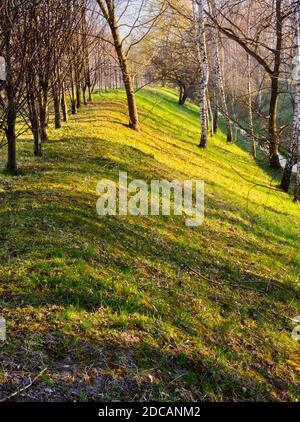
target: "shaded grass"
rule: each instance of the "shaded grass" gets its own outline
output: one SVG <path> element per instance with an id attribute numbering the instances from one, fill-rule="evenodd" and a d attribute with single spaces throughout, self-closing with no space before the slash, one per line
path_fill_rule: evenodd
<path id="1" fill-rule="evenodd" d="M 44 147 L 44 158 L 33 159 L 31 143 L 25 139 L 19 143 L 20 177 L 0 176 L 0 240 L 0 307 L 8 325 L 8 341 L 1 346 L 0 392 L 2 396 L 47 365 L 47 375 L 28 394 L 19 398 L 25 400 L 235 400 L 299 400 L 299 344 L 291 338 L 291 318 L 299 314 L 299 221 L 300 211 L 287 194 L 253 185 L 277 185 L 280 175 L 268 172 L 266 164 L 253 162 L 245 144 L 228 145 L 222 132 L 211 141 L 205 152 L 197 147 L 199 135 L 198 111 L 195 105 L 179 107 L 173 90 L 149 88 L 137 93 L 142 125 L 142 133 L 135 133 L 126 127 L 127 117 L 123 91 L 95 95 L 94 103 L 84 109 L 59 131 L 50 130 L 50 140 Z M 206 184 L 206 217 L 204 226 L 194 229 L 186 227 L 182 217 L 98 217 L 96 213 L 96 185 L 103 177 L 117 181 L 119 170 L 128 172 L 129 179 L 204 179 Z"/>

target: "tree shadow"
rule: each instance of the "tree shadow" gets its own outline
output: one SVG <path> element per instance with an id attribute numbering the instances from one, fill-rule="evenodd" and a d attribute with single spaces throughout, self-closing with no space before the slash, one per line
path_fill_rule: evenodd
<path id="1" fill-rule="evenodd" d="M 99 217 L 96 213 L 96 184 L 102 177 L 117 181 L 120 170 L 127 171 L 130 179 L 173 179 L 175 166 L 159 163 L 155 157 L 132 146 L 115 144 L 104 139 L 69 136 L 65 141 L 47 145 L 47 162 L 34 161 L 24 172 L 17 185 L 10 181 L 9 188 L 1 192 L 0 231 L 1 246 L 0 297 L 1 314 L 7 319 L 9 340 L 1 349 L 2 368 L 13 375 L 0 388 L 3 395 L 25 381 L 24 373 L 32 375 L 45 366 L 49 367 L 50 379 L 43 379 L 20 398 L 34 400 L 110 400 L 228 400 L 284 400 L 288 398 L 288 390 L 296 386 L 296 372 L 287 362 L 295 351 L 287 318 L 299 312 L 299 286 L 288 282 L 283 286 L 283 277 L 269 270 L 277 261 L 282 262 L 283 248 L 299 243 L 295 232 L 279 228 L 274 232 L 267 216 L 261 219 L 261 226 L 251 225 L 251 217 L 229 201 L 220 203 L 218 193 L 209 193 L 206 206 L 207 223 L 197 229 L 187 228 L 183 217 Z M 295 257 L 289 268 L 298 271 L 299 263 Z M 222 195 L 230 199 L 231 191 L 223 185 Z M 176 170 L 176 177 L 186 178 L 185 172 Z M 210 186 L 219 186 L 217 181 L 206 180 Z M 270 206 L 271 213 L 278 212 Z"/>

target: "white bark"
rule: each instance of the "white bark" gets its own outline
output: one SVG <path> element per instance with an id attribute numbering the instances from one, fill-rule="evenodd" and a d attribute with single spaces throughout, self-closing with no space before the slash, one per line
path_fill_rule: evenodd
<path id="1" fill-rule="evenodd" d="M 225 119 L 227 131 L 227 141 L 232 143 L 232 129 L 231 124 L 226 98 L 223 78 L 220 61 L 219 53 L 218 36 L 217 31 L 214 26 L 212 29 L 212 35 L 213 57 L 214 69 L 215 83 L 216 87 L 219 92 L 221 99 L 222 108 L 221 109 L 223 113 Z"/>
<path id="2" fill-rule="evenodd" d="M 203 0 L 196 0 L 197 8 L 198 12 L 197 43 L 197 52 L 199 63 L 201 79 L 200 82 L 199 96 L 200 96 L 199 102 L 200 112 L 200 122 L 201 130 L 200 147 L 204 148 L 207 146 L 208 134 L 208 111 L 207 90 L 209 79 L 209 67 L 208 62 L 206 41 L 205 26 L 204 4 Z"/>
<path id="3" fill-rule="evenodd" d="M 298 154 L 299 134 L 299 117 L 298 115 L 300 107 L 300 87 L 299 89 L 300 84 L 297 83 L 298 87 L 295 99 L 295 108 L 293 122 L 291 139 L 290 140 L 289 151 L 288 156 L 284 170 L 281 185 L 282 189 L 288 192 L 291 180 L 292 172 L 293 167 L 295 162 L 295 158 Z M 298 172 L 299 162 L 297 160 L 297 180 L 299 177 Z"/>
<path id="4" fill-rule="evenodd" d="M 297 169 L 296 186 L 295 199 L 296 201 L 300 200 L 300 139 L 299 135 L 300 121 L 300 79 L 297 83 L 297 90 L 295 108 L 295 115 L 294 122 L 295 122 L 293 130 L 293 135 L 295 146 L 297 157 Z"/>
<path id="5" fill-rule="evenodd" d="M 258 66 L 258 68 L 257 73 L 258 71 L 257 80 L 258 78 L 257 83 L 258 95 L 257 100 L 259 109 L 261 110 L 263 101 L 262 94 L 262 86 L 263 84 L 262 71 L 260 66 Z"/>
<path id="6" fill-rule="evenodd" d="M 295 103 L 294 121 L 292 137 L 295 137 L 294 141 L 292 139 L 292 143 L 294 142 L 295 146 L 297 145 L 296 149 L 297 157 L 297 174 L 296 181 L 295 200 L 298 201 L 300 200 L 300 139 L 299 135 L 300 125 L 300 7 L 298 2 L 295 2 L 294 6 L 295 8 L 294 14 L 295 24 L 296 29 L 297 27 L 296 42 L 296 67 L 294 71 L 294 78 L 297 84 L 297 89 Z"/>
<path id="7" fill-rule="evenodd" d="M 300 200 L 300 141 L 299 137 L 300 121 L 300 26 L 300 16 L 299 5 L 295 0 L 294 5 L 294 9 L 292 17 L 293 23 L 296 30 L 295 41 L 295 68 L 293 72 L 293 78 L 296 83 L 296 88 L 295 105 L 293 123 L 291 139 L 290 144 L 289 153 L 284 172 L 281 184 L 282 188 L 287 192 L 290 184 L 295 156 L 297 156 L 297 170 L 296 185 L 295 200 Z"/>
<path id="8" fill-rule="evenodd" d="M 251 57 L 247 52 L 247 63 L 248 91 L 248 122 L 250 139 L 252 147 L 252 154 L 255 159 L 256 157 L 256 142 L 254 128 L 253 118 L 252 99 L 252 85 L 251 64 Z M 250 24 L 252 15 L 251 14 L 251 3 L 249 3 L 248 13 L 247 24 L 247 35 L 250 39 Z"/>
<path id="9" fill-rule="evenodd" d="M 252 98 L 252 93 L 251 72 L 251 59 L 249 54 L 247 54 L 247 64 L 248 84 L 248 119 L 249 131 L 252 147 L 252 154 L 255 159 L 256 157 L 256 141 L 255 137 L 253 119 Z"/>

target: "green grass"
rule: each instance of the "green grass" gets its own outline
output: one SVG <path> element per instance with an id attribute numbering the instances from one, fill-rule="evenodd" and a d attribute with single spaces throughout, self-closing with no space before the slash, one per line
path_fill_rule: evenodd
<path id="1" fill-rule="evenodd" d="M 300 207 L 292 203 L 290 196 L 272 189 L 279 181 L 280 175 L 270 171 L 261 156 L 254 162 L 245 143 L 228 145 L 222 133 L 210 140 L 207 150 L 198 149 L 199 127 L 198 109 L 193 103 L 183 108 L 177 105 L 177 94 L 171 90 L 148 88 L 137 93 L 143 131 L 136 133 L 127 128 L 126 106 L 122 90 L 96 95 L 93 103 L 83 109 L 58 131 L 50 129 L 50 141 L 44 145 L 44 158 L 33 158 L 31 139 L 22 139 L 18 145 L 20 172 L 18 178 L 0 174 L 0 314 L 7 319 L 8 341 L 0 346 L 0 398 L 14 391 L 43 369 L 48 369 L 30 389 L 18 396 L 17 400 L 188 400 L 241 401 L 274 400 L 295 401 L 300 399 L 299 380 L 300 363 L 299 344 L 290 337 L 293 326 L 290 318 L 300 314 L 299 295 L 300 246 L 299 229 Z M 183 217 L 99 217 L 96 213 L 96 185 L 103 178 L 118 180 L 119 169 L 128 172 L 129 179 L 204 179 L 206 188 L 205 223 L 199 228 L 186 228 Z M 3 168 L 5 155 L 2 149 L 0 159 Z"/>

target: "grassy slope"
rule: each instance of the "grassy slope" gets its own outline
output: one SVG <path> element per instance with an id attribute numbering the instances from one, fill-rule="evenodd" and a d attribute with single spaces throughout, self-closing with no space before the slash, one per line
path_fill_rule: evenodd
<path id="1" fill-rule="evenodd" d="M 287 195 L 263 188 L 253 187 L 253 183 L 270 185 L 272 175 L 260 159 L 258 165 L 249 156 L 244 145 L 227 145 L 223 134 L 212 140 L 207 150 L 199 150 L 197 144 L 199 127 L 197 108 L 191 105 L 183 109 L 176 104 L 176 94 L 168 90 L 148 89 L 139 92 L 138 99 L 143 124 L 141 134 L 134 133 L 123 125 L 127 120 L 123 93 L 116 92 L 99 96 L 59 131 L 51 131 L 51 141 L 44 146 L 44 159 L 33 159 L 31 143 L 24 141 L 19 144 L 22 174 L 16 178 L 0 174 L 0 263 L 0 313 L 7 319 L 9 336 L 6 345 L 0 345 L 0 398 L 45 367 L 49 368 L 38 382 L 18 399 L 131 400 L 296 400 L 300 398 L 299 383 L 300 357 L 298 343 L 291 339 L 292 322 L 288 319 L 299 314 L 299 226 L 300 208 L 292 203 Z M 104 177 L 117 181 L 119 169 L 127 171 L 130 179 L 204 179 L 206 183 L 206 221 L 201 228 L 186 228 L 182 217 L 98 217 L 95 211 L 97 182 Z"/>

